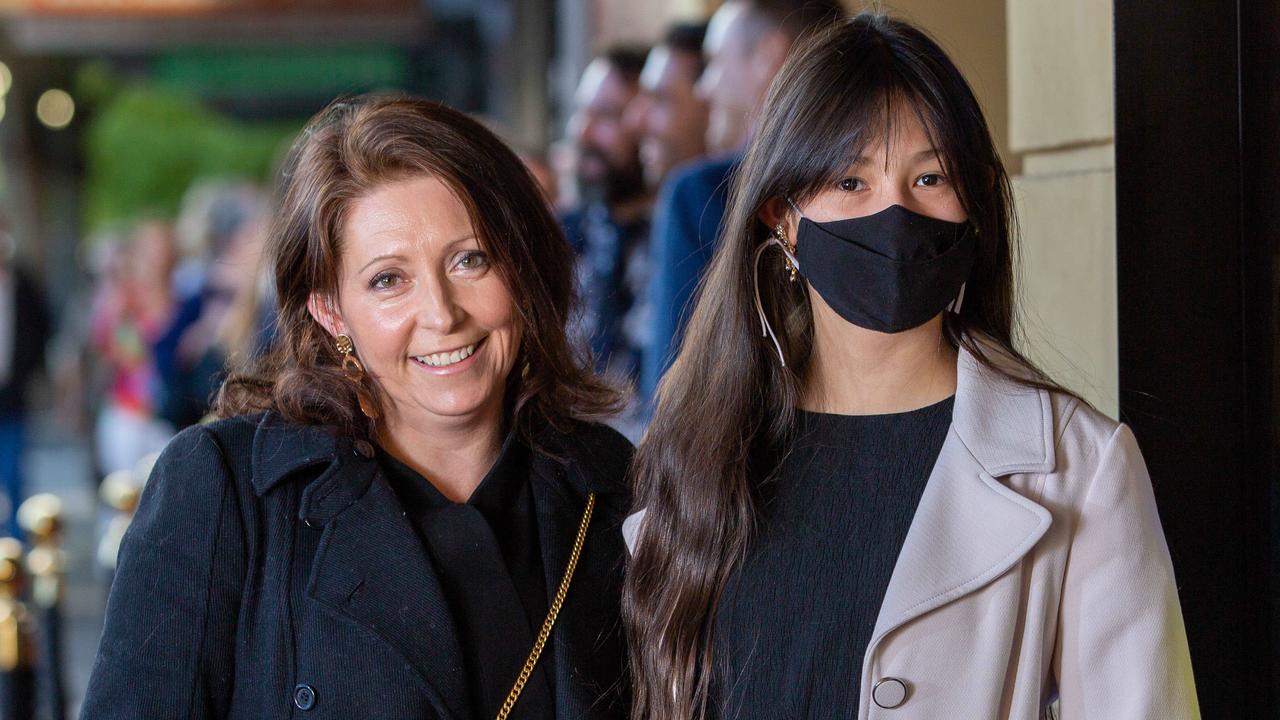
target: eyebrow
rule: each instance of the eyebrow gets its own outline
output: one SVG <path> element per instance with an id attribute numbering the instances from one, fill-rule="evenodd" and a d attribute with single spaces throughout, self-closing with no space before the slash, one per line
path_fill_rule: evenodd
<path id="1" fill-rule="evenodd" d="M 916 152 L 908 158 L 908 162 L 912 164 L 930 159 L 939 158 L 940 156 L 936 149 L 930 148 Z M 853 167 L 861 167 L 871 164 L 872 160 L 869 156 L 863 155 L 859 155 L 853 162 Z"/>
<path id="2" fill-rule="evenodd" d="M 379 262 L 386 260 L 392 260 L 405 261 L 407 256 L 397 253 L 387 253 L 375 257 L 363 266 L 357 273 L 362 274 L 371 266 Z M 476 233 L 470 233 L 448 242 L 443 246 L 446 251 L 451 248 L 466 241 L 478 239 Z"/>
<path id="3" fill-rule="evenodd" d="M 397 254 L 384 254 L 376 257 L 371 260 L 357 272 L 361 274 L 369 267 L 383 260 L 393 259 L 402 261 L 405 259 L 404 256 Z"/>

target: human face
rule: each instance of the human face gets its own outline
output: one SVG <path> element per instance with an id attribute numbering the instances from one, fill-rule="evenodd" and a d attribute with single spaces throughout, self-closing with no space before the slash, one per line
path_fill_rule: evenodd
<path id="1" fill-rule="evenodd" d="M 640 79 L 640 91 L 627 108 L 627 122 L 640 138 L 640 158 L 644 167 L 646 184 L 655 189 L 674 167 L 704 153 L 708 112 L 707 103 L 693 92 L 698 78 L 698 59 L 685 52 L 673 51 L 669 46 L 659 45 L 648 54 Z"/>
<path id="2" fill-rule="evenodd" d="M 584 72 L 575 95 L 576 110 L 570 120 L 570 136 L 574 138 L 579 153 L 578 174 L 580 182 L 590 185 L 606 185 L 613 177 L 635 171 L 638 164 L 636 135 L 626 125 L 623 120 L 626 107 L 635 96 L 636 88 L 604 58 L 598 58 L 588 65 Z"/>
<path id="3" fill-rule="evenodd" d="M 707 66 L 697 84 L 696 91 L 709 105 L 708 124 L 705 139 L 707 151 L 715 153 L 725 152 L 736 149 L 746 142 L 751 120 L 757 112 L 772 76 L 761 80 L 758 60 L 752 57 L 754 20 L 742 2 L 731 0 L 721 6 L 711 18 L 704 41 L 704 54 Z"/>
<path id="4" fill-rule="evenodd" d="M 428 428 L 453 423 L 500 418 L 506 381 L 516 361 L 521 335 L 517 312 L 509 290 L 491 262 L 463 203 L 445 183 L 433 176 L 421 175 L 385 184 L 353 202 L 343 234 L 335 318 L 326 319 L 321 297 L 312 296 L 311 313 L 334 334 L 347 333 L 366 372 L 380 384 L 389 407 L 383 408 L 389 433 L 400 427 Z"/>
<path id="5" fill-rule="evenodd" d="M 941 158 L 915 113 L 908 106 L 894 110 L 891 136 L 867 148 L 842 175 L 800 206 L 804 216 L 817 223 L 872 215 L 896 204 L 923 215 L 952 222 L 963 222 L 968 218 L 950 179 L 943 170 Z M 793 211 L 787 214 L 788 237 L 794 237 L 799 218 Z"/>
<path id="6" fill-rule="evenodd" d="M 825 222 L 870 216 L 895 204 L 925 216 L 957 223 L 966 221 L 967 216 L 949 177 L 945 174 L 940 157 L 915 113 L 908 106 L 894 110 L 891 124 L 892 132 L 864 151 L 843 174 L 800 206 L 803 216 L 815 222 Z M 814 312 L 815 327 L 819 337 L 834 332 L 844 334 L 850 328 L 811 286 L 809 296 Z M 783 209 L 786 219 L 784 223 L 786 237 L 795 239 L 800 216 L 788 207 Z"/>
<path id="7" fill-rule="evenodd" d="M 172 229 L 169 224 L 159 221 L 147 221 L 136 230 L 130 254 L 130 264 L 128 268 L 139 283 L 150 286 L 167 287 L 175 260 L 175 249 Z"/>

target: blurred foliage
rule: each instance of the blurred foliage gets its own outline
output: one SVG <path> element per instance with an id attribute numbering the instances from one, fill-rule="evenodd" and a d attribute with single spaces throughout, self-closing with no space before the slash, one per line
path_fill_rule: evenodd
<path id="1" fill-rule="evenodd" d="M 388 46 L 327 46 L 318 48 L 258 49 L 239 49 L 232 54 L 217 48 L 186 48 L 162 53 L 151 61 L 151 70 L 157 82 L 197 92 L 206 97 L 234 98 L 255 97 L 282 97 L 329 98 L 342 94 L 379 89 L 408 88 L 414 72 L 408 55 L 401 49 Z"/>
<path id="2" fill-rule="evenodd" d="M 88 65 L 76 84 L 97 101 L 84 132 L 85 172 L 85 224 L 90 233 L 142 215 L 173 217 L 186 190 L 195 180 L 208 177 L 234 177 L 265 183 L 269 182 L 275 162 L 285 145 L 300 128 L 302 123 L 243 123 L 213 112 L 191 94 L 156 84 L 120 81 L 98 66 Z"/>

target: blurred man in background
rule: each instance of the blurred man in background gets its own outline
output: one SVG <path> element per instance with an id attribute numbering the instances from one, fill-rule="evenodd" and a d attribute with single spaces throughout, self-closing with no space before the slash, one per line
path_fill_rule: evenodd
<path id="1" fill-rule="evenodd" d="M 614 47 L 593 60 L 583 73 L 575 97 L 575 109 L 568 128 L 576 149 L 579 206 L 563 218 L 567 236 L 579 256 L 577 274 L 583 304 L 581 317 L 575 319 L 574 333 L 589 339 L 599 369 L 619 379 L 635 378 L 644 339 L 636 333 L 644 324 L 643 294 L 647 277 L 647 255 L 650 224 L 651 197 L 647 191 L 638 152 L 639 137 L 624 121 L 625 110 L 638 93 L 639 77 L 646 57 L 643 50 Z"/>
<path id="2" fill-rule="evenodd" d="M 43 293 L 30 277 L 16 263 L 16 243 L 8 232 L 0 227 L 0 488 L 5 494 L 5 503 L 0 509 L 0 520 L 5 523 L 4 532 L 12 537 L 22 537 L 15 519 L 15 513 L 24 496 L 22 462 L 26 444 L 27 426 L 27 393 L 32 380 L 44 365 L 46 344 L 50 336 L 50 321 Z"/>
<path id="3" fill-rule="evenodd" d="M 708 118 L 707 101 L 695 92 L 695 86 L 704 69 L 702 50 L 707 24 L 679 23 L 669 29 L 662 41 L 649 52 L 640 79 L 640 91 L 628 107 L 625 119 L 640 138 L 640 155 L 646 183 L 651 190 L 656 190 L 675 168 L 706 153 L 705 142 Z"/>
<path id="4" fill-rule="evenodd" d="M 845 14 L 839 0 L 727 0 L 711 17 L 704 43 L 706 67 L 698 83 L 698 93 L 708 101 L 710 109 L 705 141 L 709 157 L 676 171 L 660 191 L 655 208 L 647 298 L 651 310 L 639 390 L 642 398 L 651 399 L 661 376 L 673 359 L 683 331 L 683 321 L 691 296 L 714 251 L 716 238 L 725 208 L 729 179 L 751 137 L 770 84 L 799 38 L 826 27 Z"/>

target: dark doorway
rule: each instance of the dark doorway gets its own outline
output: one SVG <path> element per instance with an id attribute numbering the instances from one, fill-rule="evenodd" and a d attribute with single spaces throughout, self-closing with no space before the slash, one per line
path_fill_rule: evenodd
<path id="1" fill-rule="evenodd" d="M 1115 3 L 1116 123 L 1120 403 L 1122 419 L 1132 425 L 1146 454 L 1174 562 L 1204 718 L 1275 718 L 1278 611 L 1275 580 L 1280 559 L 1280 516 L 1277 512 L 1280 366 L 1276 365 L 1280 298 L 1280 4 L 1272 0 L 1209 0 L 1175 3 L 1135 0 Z"/>

